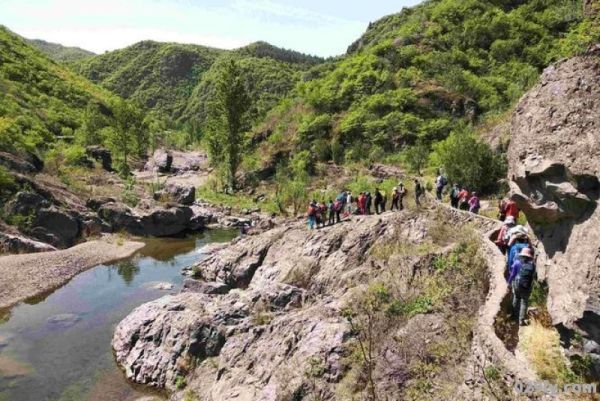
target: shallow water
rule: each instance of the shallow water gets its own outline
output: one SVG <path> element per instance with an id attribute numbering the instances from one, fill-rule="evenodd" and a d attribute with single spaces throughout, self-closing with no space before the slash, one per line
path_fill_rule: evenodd
<path id="1" fill-rule="evenodd" d="M 0 317 L 0 401 L 132 401 L 149 394 L 147 389 L 130 385 L 115 363 L 110 345 L 115 326 L 133 309 L 143 303 L 173 292 L 178 292 L 182 284 L 181 268 L 192 264 L 201 258 L 201 247 L 210 243 L 227 241 L 236 236 L 236 231 L 214 230 L 197 236 L 180 239 L 149 239 L 145 248 L 132 258 L 114 265 L 98 266 L 78 275 L 65 285 L 45 296 L 34 298 L 13 308 L 4 317 Z M 166 291 L 151 288 L 158 282 L 170 282 L 174 289 Z"/>

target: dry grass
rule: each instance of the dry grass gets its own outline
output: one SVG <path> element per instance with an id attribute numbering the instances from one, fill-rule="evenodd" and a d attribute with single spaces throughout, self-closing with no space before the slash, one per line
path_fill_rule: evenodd
<path id="1" fill-rule="evenodd" d="M 561 350 L 559 333 L 553 328 L 544 327 L 540 322 L 533 320 L 529 326 L 522 328 L 520 335 L 520 344 L 527 358 L 537 373 L 541 380 L 546 380 L 561 385 L 576 379 L 572 371 L 568 368 L 566 359 Z"/>

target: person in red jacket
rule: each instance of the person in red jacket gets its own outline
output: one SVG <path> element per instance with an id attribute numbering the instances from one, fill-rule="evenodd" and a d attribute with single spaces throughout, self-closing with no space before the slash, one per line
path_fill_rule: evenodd
<path id="1" fill-rule="evenodd" d="M 359 196 L 357 201 L 358 203 L 358 207 L 360 211 L 360 214 L 365 215 L 366 213 L 366 200 L 367 200 L 366 196 L 364 192 L 361 192 Z"/>
<path id="2" fill-rule="evenodd" d="M 510 216 L 514 217 L 515 221 L 518 221 L 520 210 L 515 202 L 511 199 L 509 199 L 506 204 L 506 209 L 505 209 L 507 218 L 509 216 Z"/>
<path id="3" fill-rule="evenodd" d="M 469 201 L 471 196 L 469 192 L 464 186 L 459 193 L 458 195 L 458 199 L 459 209 L 464 210 L 469 210 Z"/>

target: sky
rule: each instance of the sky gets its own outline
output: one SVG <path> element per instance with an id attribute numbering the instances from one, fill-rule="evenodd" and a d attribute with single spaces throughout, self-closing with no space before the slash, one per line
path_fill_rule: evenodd
<path id="1" fill-rule="evenodd" d="M 45 40 L 69 46 L 76 46 L 99 53 L 124 47 L 145 39 L 198 44 L 227 49 L 237 48 L 259 40 L 265 41 L 278 46 L 324 57 L 333 56 L 345 53 L 347 47 L 365 31 L 369 22 L 421 2 L 421 0 L 305 0 L 299 1 L 285 0 L 77 0 L 0 0 L 0 24 L 25 37 Z"/>

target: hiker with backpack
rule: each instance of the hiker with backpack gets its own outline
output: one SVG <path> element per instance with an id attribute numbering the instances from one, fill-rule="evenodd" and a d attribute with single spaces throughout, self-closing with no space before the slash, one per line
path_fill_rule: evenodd
<path id="1" fill-rule="evenodd" d="M 318 229 L 320 224 L 322 226 L 320 227 L 325 227 L 327 218 L 327 206 L 323 203 L 318 203 L 317 206 L 317 227 Z"/>
<path id="2" fill-rule="evenodd" d="M 418 179 L 416 179 L 414 180 L 415 186 L 415 202 L 417 207 L 420 207 L 421 205 L 420 199 L 424 192 L 424 190 L 421 184 Z"/>
<path id="3" fill-rule="evenodd" d="M 371 214 L 372 198 L 372 196 L 370 192 L 366 192 L 366 214 L 369 215 Z"/>
<path id="4" fill-rule="evenodd" d="M 516 223 L 513 216 L 508 216 L 505 220 L 502 227 L 498 233 L 495 243 L 502 253 L 502 254 L 506 254 L 508 247 L 508 239 L 509 241 L 508 234 L 509 230 L 515 226 Z"/>
<path id="5" fill-rule="evenodd" d="M 346 195 L 343 195 L 340 199 L 340 195 L 333 204 L 333 209 L 335 217 L 335 219 L 334 223 L 339 223 L 341 220 L 341 214 L 344 207 L 344 202 L 342 199 L 346 199 Z"/>
<path id="6" fill-rule="evenodd" d="M 404 209 L 403 200 L 406 195 L 407 191 L 403 183 L 399 183 L 398 192 L 398 196 L 399 210 L 403 210 Z"/>
<path id="7" fill-rule="evenodd" d="M 345 215 L 348 216 L 352 215 L 353 213 L 353 207 L 352 202 L 353 204 L 354 199 L 352 195 L 351 191 L 348 191 L 346 199 L 346 205 L 345 203 L 346 208 L 346 212 Z"/>
<path id="8" fill-rule="evenodd" d="M 445 176 L 440 171 L 437 177 L 435 182 L 436 184 L 436 198 L 440 201 L 442 201 L 443 191 L 445 187 L 447 184 L 447 180 Z"/>
<path id="9" fill-rule="evenodd" d="M 396 187 L 394 187 L 392 191 L 392 198 L 391 209 L 389 210 L 393 211 L 394 209 L 399 210 L 399 195 L 398 188 Z"/>
<path id="10" fill-rule="evenodd" d="M 383 196 L 378 187 L 375 191 L 374 202 L 375 210 L 376 214 L 380 214 L 382 211 Z"/>
<path id="11" fill-rule="evenodd" d="M 473 192 L 471 197 L 468 202 L 469 206 L 469 212 L 476 214 L 478 214 L 479 211 L 481 207 L 479 198 L 478 197 L 476 192 Z"/>
<path id="12" fill-rule="evenodd" d="M 365 215 L 366 213 L 366 194 L 363 192 L 361 192 L 359 196 L 357 201 L 358 205 L 358 208 L 361 215 Z"/>
<path id="13" fill-rule="evenodd" d="M 527 247 L 521 250 L 510 268 L 510 275 L 508 281 L 509 285 L 512 289 L 513 295 L 513 300 L 512 304 L 513 310 L 513 316 L 521 326 L 526 324 L 527 311 L 529 298 L 534 284 L 536 272 L 533 256 L 533 252 L 531 248 Z"/>
<path id="14" fill-rule="evenodd" d="M 335 203 L 331 198 L 327 204 L 328 214 L 328 225 L 333 225 L 335 222 Z"/>
<path id="15" fill-rule="evenodd" d="M 508 216 L 513 216 L 515 219 L 515 221 L 518 221 L 520 212 L 520 210 L 517 205 L 516 202 L 511 199 L 509 199 L 506 203 L 505 215 Z"/>
<path id="16" fill-rule="evenodd" d="M 464 187 L 463 187 L 459 193 L 459 197 L 458 204 L 460 210 L 469 210 L 469 204 L 470 194 L 468 190 Z"/>
<path id="17" fill-rule="evenodd" d="M 450 201 L 451 207 L 456 208 L 458 208 L 459 204 L 459 195 L 460 191 L 459 187 L 457 183 L 454 183 L 454 184 L 450 192 Z"/>
<path id="18" fill-rule="evenodd" d="M 317 204 L 314 200 L 310 202 L 307 212 L 308 224 L 309 229 L 311 230 L 315 229 L 317 214 Z"/>
<path id="19" fill-rule="evenodd" d="M 528 235 L 528 230 L 523 226 L 518 225 L 508 230 L 506 238 L 508 237 L 507 249 L 507 258 L 506 273 L 508 274 L 512 265 L 522 249 L 527 248 L 533 249 L 531 242 Z"/>

